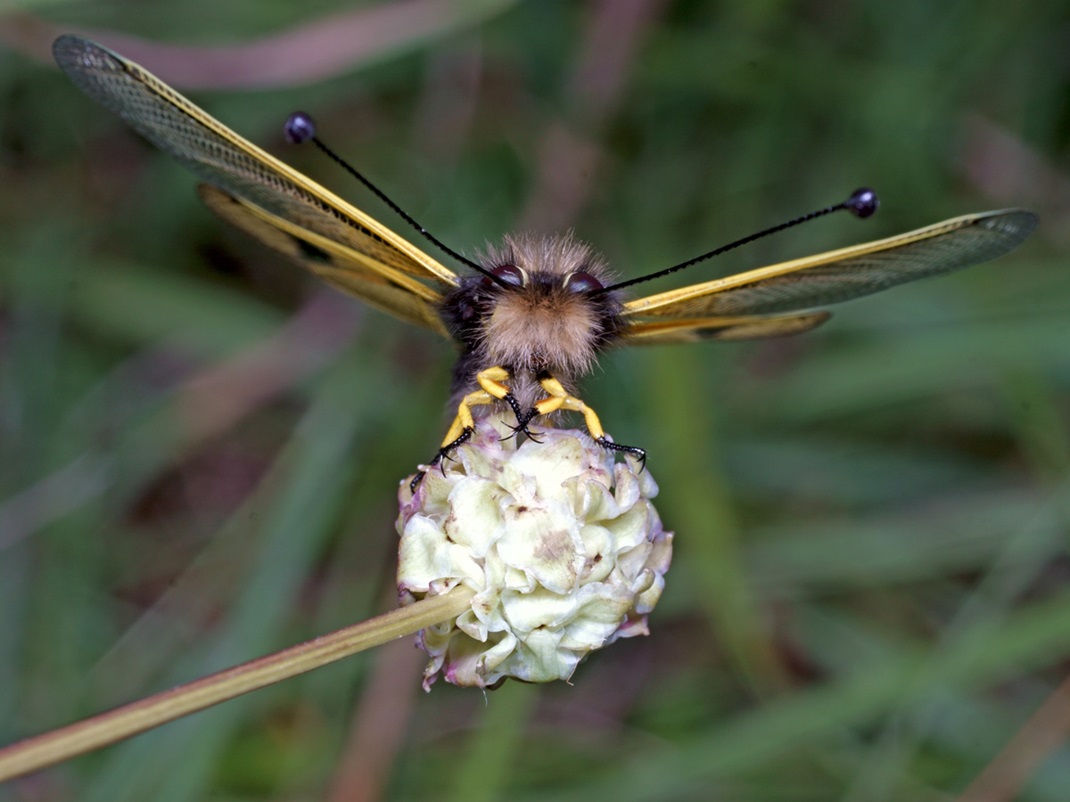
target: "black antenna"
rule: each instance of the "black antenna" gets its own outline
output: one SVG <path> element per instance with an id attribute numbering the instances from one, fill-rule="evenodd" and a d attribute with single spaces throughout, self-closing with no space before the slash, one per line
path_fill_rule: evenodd
<path id="1" fill-rule="evenodd" d="M 440 250 L 483 275 L 504 286 L 512 286 L 482 266 L 458 253 L 440 241 L 401 208 L 373 183 L 321 141 L 316 134 L 315 124 L 311 116 L 303 112 L 293 112 L 284 125 L 284 136 L 290 143 L 299 144 L 311 141 L 325 154 L 360 182 L 386 204 L 400 217 Z"/>
<path id="2" fill-rule="evenodd" d="M 876 212 L 879 206 L 879 198 L 873 190 L 866 188 L 860 188 L 855 191 L 843 202 L 804 215 L 792 220 L 758 232 L 668 268 L 643 276 L 618 283 L 598 290 L 596 294 L 617 290 L 673 273 L 761 238 L 825 215 L 845 209 L 860 218 L 867 218 Z"/>

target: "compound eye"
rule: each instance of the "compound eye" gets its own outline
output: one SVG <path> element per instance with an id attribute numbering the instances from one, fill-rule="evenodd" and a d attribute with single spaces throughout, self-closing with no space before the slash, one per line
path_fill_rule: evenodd
<path id="1" fill-rule="evenodd" d="M 503 283 L 511 286 L 522 287 L 526 285 L 527 281 L 527 274 L 523 269 L 511 264 L 505 264 L 494 268 L 490 271 L 493 276 L 499 280 L 497 283 Z M 484 279 L 484 283 L 491 283 L 489 279 Z"/>
<path id="2" fill-rule="evenodd" d="M 588 293 L 603 289 L 603 285 L 595 276 L 583 271 L 577 271 L 566 275 L 564 282 L 564 287 L 569 290 L 576 293 Z"/>

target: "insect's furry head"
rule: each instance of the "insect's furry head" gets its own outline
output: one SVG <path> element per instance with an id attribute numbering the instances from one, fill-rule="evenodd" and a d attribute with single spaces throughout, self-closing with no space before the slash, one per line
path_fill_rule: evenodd
<path id="1" fill-rule="evenodd" d="M 455 333 L 467 349 L 477 353 L 480 366 L 500 365 L 512 371 L 534 373 L 546 370 L 564 379 L 589 372 L 599 349 L 611 342 L 619 327 L 620 301 L 615 293 L 600 293 L 594 290 L 610 283 L 610 273 L 605 261 L 585 244 L 577 241 L 571 233 L 553 237 L 524 234 L 506 237 L 500 245 L 487 247 L 479 260 L 486 269 L 509 280 L 504 285 L 483 277 L 471 277 L 447 306 L 455 325 Z"/>

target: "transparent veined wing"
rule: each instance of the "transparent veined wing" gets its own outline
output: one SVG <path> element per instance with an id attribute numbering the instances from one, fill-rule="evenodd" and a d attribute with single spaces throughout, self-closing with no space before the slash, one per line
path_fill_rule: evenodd
<path id="1" fill-rule="evenodd" d="M 1037 216 L 1025 210 L 1011 209 L 962 216 L 897 236 L 790 261 L 633 300 L 625 303 L 624 316 L 663 318 L 717 316 L 772 315 L 799 312 L 867 295 L 902 283 L 949 272 L 998 257 L 1016 248 L 1037 226 Z"/>
<path id="2" fill-rule="evenodd" d="M 428 308 L 458 282 L 456 274 L 364 213 L 229 129 L 144 69 L 101 46 L 79 37 L 64 35 L 53 44 L 54 57 L 61 68 L 82 91 L 121 118 L 151 142 L 222 192 L 206 195 L 218 201 L 212 208 L 278 249 L 286 251 L 284 240 L 266 234 L 271 226 L 293 239 L 293 249 L 310 257 L 297 260 L 311 270 L 317 255 L 330 254 L 330 264 L 315 272 L 344 289 L 408 320 L 425 317 L 426 310 L 388 300 L 411 292 Z M 379 288 L 384 282 L 398 289 L 399 293 L 382 292 Z M 242 207 L 226 203 L 222 196 L 231 195 Z M 444 326 L 424 323 L 444 334 Z"/>
<path id="3" fill-rule="evenodd" d="M 716 317 L 700 318 L 675 318 L 645 321 L 632 321 L 621 333 L 622 342 L 630 345 L 667 344 L 705 341 L 710 340 L 730 341 L 771 338 L 794 335 L 814 329 L 826 322 L 832 315 L 826 311 L 809 313 L 767 316 Z"/>
<path id="4" fill-rule="evenodd" d="M 329 238 L 301 229 L 211 185 L 200 184 L 197 191 L 207 207 L 222 219 L 283 254 L 326 282 L 401 320 L 435 331 L 447 339 L 451 337 L 438 311 L 439 292 L 406 274 L 398 274 L 392 281 L 364 267 L 349 247 Z"/>

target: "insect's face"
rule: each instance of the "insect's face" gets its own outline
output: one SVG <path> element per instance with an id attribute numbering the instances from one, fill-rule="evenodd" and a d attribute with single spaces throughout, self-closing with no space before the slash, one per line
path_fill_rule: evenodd
<path id="1" fill-rule="evenodd" d="M 570 375 L 587 371 L 600 348 L 607 344 L 619 330 L 620 303 L 614 293 L 599 293 L 609 281 L 604 263 L 585 246 L 569 238 L 511 237 L 499 248 L 489 251 L 482 262 L 494 277 L 474 277 L 463 285 L 446 304 L 447 314 L 453 318 L 455 335 L 470 350 L 479 351 L 486 363 L 534 372 L 543 370 Z"/>

